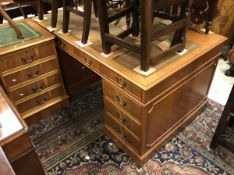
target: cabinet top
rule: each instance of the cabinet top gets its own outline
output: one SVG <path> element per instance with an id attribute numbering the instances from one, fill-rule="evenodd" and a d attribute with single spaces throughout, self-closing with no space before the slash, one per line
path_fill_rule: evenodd
<path id="1" fill-rule="evenodd" d="M 25 38 L 23 39 L 17 39 L 13 29 L 10 28 L 8 24 L 1 24 L 0 27 L 0 39 L 1 37 L 0 44 L 0 56 L 10 53 L 18 51 L 18 50 L 33 46 L 50 40 L 54 39 L 54 35 L 49 32 L 32 20 L 30 19 L 26 19 L 22 20 L 16 21 L 23 34 Z"/>

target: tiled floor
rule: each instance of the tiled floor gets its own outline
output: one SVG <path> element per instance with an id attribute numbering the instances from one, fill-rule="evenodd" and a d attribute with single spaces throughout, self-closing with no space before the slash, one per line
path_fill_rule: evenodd
<path id="1" fill-rule="evenodd" d="M 225 71 L 229 68 L 228 62 L 227 61 L 223 61 L 223 59 L 220 59 L 218 63 L 218 64 L 211 87 L 209 92 L 208 97 L 214 101 L 215 101 L 222 105 L 225 105 L 229 96 L 231 89 L 234 83 L 234 77 L 228 77 L 224 75 Z"/>

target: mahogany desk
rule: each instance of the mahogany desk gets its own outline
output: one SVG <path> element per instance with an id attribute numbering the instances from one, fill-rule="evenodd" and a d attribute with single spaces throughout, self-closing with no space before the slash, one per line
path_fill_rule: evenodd
<path id="1" fill-rule="evenodd" d="M 42 166 L 37 156 L 33 145 L 30 139 L 26 134 L 27 130 L 27 126 L 26 125 L 17 112 L 14 108 L 1 86 L 0 87 L 0 123 L 3 125 L 0 129 L 0 153 L 1 161 L 5 160 L 5 164 L 0 163 L 0 174 L 5 167 L 9 174 L 11 173 L 14 174 L 14 171 L 18 175 L 35 175 L 33 174 L 41 175 L 45 174 Z M 6 158 L 7 158 L 12 167 L 6 162 Z"/>
<path id="2" fill-rule="evenodd" d="M 57 36 L 57 46 L 86 67 L 94 72 L 102 78 L 103 91 L 105 106 L 105 124 L 106 134 L 112 138 L 131 158 L 141 165 L 147 161 L 163 144 L 173 137 L 198 115 L 204 108 L 207 102 L 207 96 L 220 53 L 221 48 L 226 40 L 225 37 L 215 34 L 203 35 L 192 31 L 188 31 L 187 36 L 188 41 L 186 45 L 188 52 L 182 56 L 174 54 L 164 59 L 156 64 L 154 72 L 147 76 L 142 75 L 133 70 L 139 65 L 139 56 L 132 52 L 113 46 L 114 53 L 108 57 L 101 55 L 102 50 L 99 31 L 98 22 L 93 19 L 91 24 L 91 28 L 89 40 L 93 44 L 83 47 L 79 44 L 82 34 L 81 26 L 82 19 L 76 16 L 71 16 L 70 30 L 70 34 L 64 34 L 60 32 L 62 21 L 62 17 L 60 13 L 57 28 L 53 33 Z M 49 24 L 50 19 L 37 22 L 42 26 L 50 30 Z M 157 47 L 153 46 L 153 51 L 157 52 Z M 112 27 L 116 30 L 120 30 L 120 28 Z"/>

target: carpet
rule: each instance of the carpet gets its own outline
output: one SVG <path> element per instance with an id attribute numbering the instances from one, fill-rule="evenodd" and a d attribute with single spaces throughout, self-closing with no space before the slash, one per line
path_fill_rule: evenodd
<path id="1" fill-rule="evenodd" d="M 94 85 L 71 98 L 71 105 L 60 112 L 49 117 L 30 127 L 29 136 L 31 137 L 36 148 L 36 151 L 42 163 L 46 169 L 49 175 L 116 175 L 168 175 L 197 175 L 218 174 L 223 175 L 230 174 L 234 174 L 234 155 L 223 148 L 219 148 L 215 151 L 209 149 L 209 145 L 220 117 L 223 109 L 222 106 L 210 100 L 204 112 L 199 115 L 196 119 L 174 138 L 160 149 L 146 164 L 141 167 L 137 167 L 136 165 L 126 153 L 115 145 L 104 133 L 104 118 L 103 101 L 101 84 L 99 83 Z"/>

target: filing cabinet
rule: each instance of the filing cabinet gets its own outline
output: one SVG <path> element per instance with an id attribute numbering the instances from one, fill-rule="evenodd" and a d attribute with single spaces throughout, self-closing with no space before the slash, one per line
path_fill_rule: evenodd
<path id="1" fill-rule="evenodd" d="M 28 24 L 41 33 L 40 37 L 11 46 L 3 48 L 0 48 L 0 77 L 2 85 L 21 116 L 28 124 L 38 120 L 44 116 L 43 112 L 47 111 L 47 114 L 55 111 L 68 104 L 68 96 L 64 87 L 54 42 L 54 36 L 38 25 L 30 20 L 26 20 Z"/>

